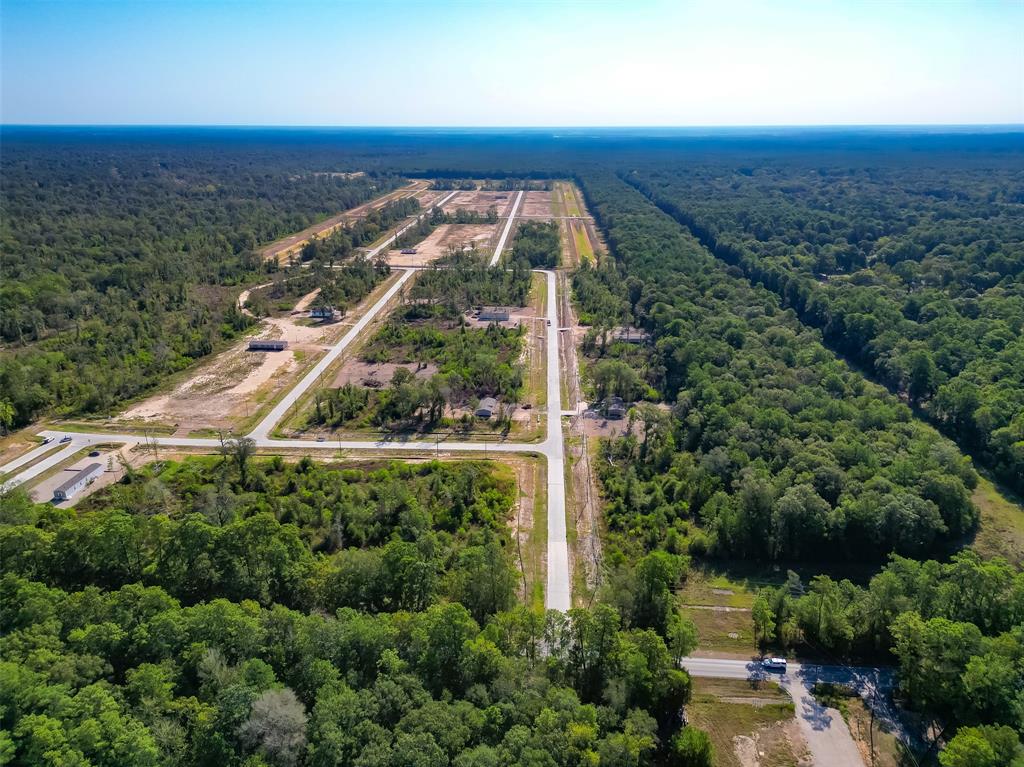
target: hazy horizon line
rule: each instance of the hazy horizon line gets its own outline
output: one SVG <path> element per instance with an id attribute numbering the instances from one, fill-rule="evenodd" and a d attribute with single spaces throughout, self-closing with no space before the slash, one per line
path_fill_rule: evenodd
<path id="1" fill-rule="evenodd" d="M 65 123 L 0 122 L 0 128 L 217 128 L 302 130 L 307 129 L 354 130 L 378 129 L 395 130 L 457 130 L 461 131 L 528 130 L 737 130 L 806 129 L 1005 129 L 1024 130 L 1024 122 L 987 123 L 789 123 L 737 124 L 581 124 L 572 125 L 512 124 L 505 125 L 409 124 L 382 124 L 252 123 Z"/>

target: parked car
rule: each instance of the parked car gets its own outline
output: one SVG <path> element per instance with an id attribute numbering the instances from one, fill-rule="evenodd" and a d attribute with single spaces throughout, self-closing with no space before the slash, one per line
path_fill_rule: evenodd
<path id="1" fill-rule="evenodd" d="M 89 457 L 97 457 L 101 454 L 99 450 L 93 450 L 88 453 Z"/>
<path id="2" fill-rule="evenodd" d="M 49 444 L 53 441 L 53 437 L 45 437 L 42 442 L 43 446 Z"/>
<path id="3" fill-rule="evenodd" d="M 71 442 L 72 438 L 68 435 L 64 435 L 60 440 L 60 444 Z"/>
<path id="4" fill-rule="evenodd" d="M 762 659 L 761 664 L 764 669 L 768 671 L 775 671 L 785 673 L 787 666 L 786 658 L 772 657 Z"/>

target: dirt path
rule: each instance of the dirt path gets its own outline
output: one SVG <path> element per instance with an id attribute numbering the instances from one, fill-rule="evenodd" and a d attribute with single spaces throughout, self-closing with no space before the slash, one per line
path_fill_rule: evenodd
<path id="1" fill-rule="evenodd" d="M 388 193 L 361 205 L 330 217 L 299 232 L 276 241 L 263 248 L 261 252 L 264 260 L 276 259 L 279 263 L 303 247 L 314 235 L 324 236 L 341 226 L 364 217 L 374 210 L 378 209 L 389 202 L 409 196 L 415 196 L 425 191 L 430 183 L 423 180 L 413 180 L 406 186 Z"/>

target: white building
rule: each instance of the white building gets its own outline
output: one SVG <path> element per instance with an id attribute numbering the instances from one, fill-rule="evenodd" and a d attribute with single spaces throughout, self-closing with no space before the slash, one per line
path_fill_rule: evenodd
<path id="1" fill-rule="evenodd" d="M 72 477 L 61 484 L 55 489 L 53 495 L 56 500 L 63 501 L 70 499 L 85 487 L 101 475 L 104 471 L 100 463 L 92 463 L 76 473 Z"/>

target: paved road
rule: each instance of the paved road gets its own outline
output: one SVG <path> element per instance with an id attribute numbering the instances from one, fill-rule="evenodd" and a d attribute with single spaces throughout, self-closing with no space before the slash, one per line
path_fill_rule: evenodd
<path id="1" fill-rule="evenodd" d="M 411 269 L 406 271 L 330 350 L 281 400 L 248 436 L 258 442 L 265 439 L 273 428 L 297 401 L 317 380 L 320 376 L 359 335 L 363 330 L 400 290 L 416 271 Z"/>
<path id="2" fill-rule="evenodd" d="M 42 444 L 9 462 L 0 468 L 0 473 L 4 474 L 12 472 L 18 468 L 57 448 L 58 444 L 55 441 L 47 444 Z"/>
<path id="3" fill-rule="evenodd" d="M 65 443 L 62 449 L 50 455 L 24 471 L 0 484 L 0 490 L 12 488 L 41 474 L 71 457 L 87 443 L 74 439 L 69 443 Z M 52 443 L 47 445 L 43 445 L 12 461 L 0 468 L 0 474 L 8 474 L 14 471 L 17 467 L 54 448 L 56 446 Z M 64 435 L 53 432 L 41 432 L 40 436 L 60 437 Z M 105 441 L 120 441 L 119 436 L 112 439 L 108 435 Z"/>
<path id="4" fill-rule="evenodd" d="M 519 191 L 509 215 L 490 262 L 490 266 L 495 266 L 498 262 L 505 246 L 514 221 L 524 195 L 524 191 Z"/>
<path id="5" fill-rule="evenodd" d="M 459 191 L 454 191 L 430 206 L 409 223 L 398 229 L 395 233 L 378 245 L 371 249 L 365 254 L 366 258 L 372 259 L 397 240 L 403 234 L 432 212 L 436 208 L 443 206 L 456 195 Z"/>
<path id="6" fill-rule="evenodd" d="M 547 347 L 546 351 L 547 379 L 547 437 L 541 448 L 547 459 L 548 515 L 548 542 L 546 608 L 566 612 L 571 605 L 571 588 L 567 552 L 564 471 L 564 443 L 561 424 L 562 411 L 557 288 L 557 276 L 554 271 L 540 270 L 546 276 L 547 288 Z"/>
<path id="7" fill-rule="evenodd" d="M 821 706 L 810 693 L 816 682 L 830 682 L 848 686 L 857 691 L 875 711 L 876 717 L 902 737 L 907 737 L 888 700 L 895 684 L 893 669 L 789 663 L 786 674 L 766 672 L 755 662 L 739 660 L 689 657 L 683 659 L 682 665 L 692 676 L 737 679 L 770 679 L 778 682 L 794 700 L 798 725 L 805 737 L 815 765 L 826 767 L 864 767 L 864 763 L 846 724 L 838 711 Z"/>
<path id="8" fill-rule="evenodd" d="M 548 464 L 548 559 L 546 604 L 548 608 L 564 611 L 570 607 L 571 597 L 566 536 L 563 439 L 561 429 L 561 403 L 557 285 L 556 272 L 545 271 L 548 292 L 547 307 L 547 437 L 542 443 L 486 442 L 466 442 L 400 439 L 323 441 L 272 439 L 268 435 L 304 392 L 314 384 L 322 372 L 347 348 L 414 273 L 416 269 L 408 269 L 328 353 L 273 409 L 249 435 L 259 448 L 304 450 L 313 453 L 324 451 L 402 451 L 493 454 L 508 453 L 544 455 Z M 180 447 L 217 451 L 220 447 L 220 440 L 207 438 L 145 437 L 135 434 L 67 432 L 72 440 L 66 447 L 15 476 L 5 486 L 12 486 L 31 480 L 65 460 L 82 448 L 101 443 L 119 442 L 128 445 L 149 443 L 164 447 Z M 0 472 L 9 473 L 52 448 L 52 443 L 38 448 L 0 468 Z M 45 430 L 39 436 L 62 438 L 65 432 Z"/>

